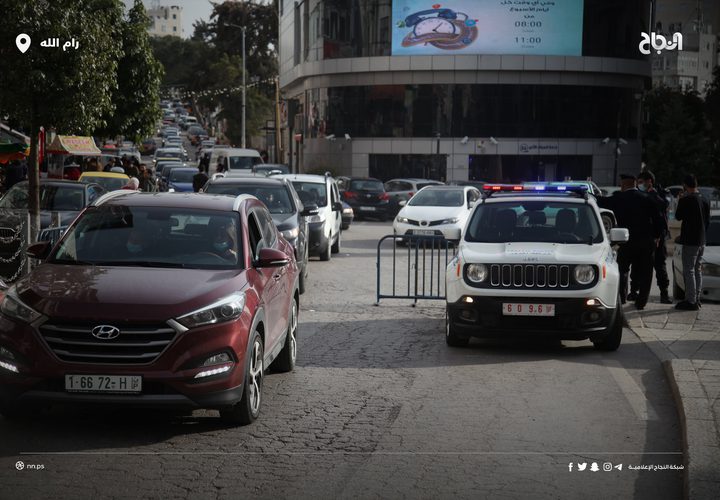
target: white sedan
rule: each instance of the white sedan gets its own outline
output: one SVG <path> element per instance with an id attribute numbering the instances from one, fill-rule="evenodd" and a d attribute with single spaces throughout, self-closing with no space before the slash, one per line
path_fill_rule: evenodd
<path id="1" fill-rule="evenodd" d="M 480 197 L 480 191 L 471 186 L 427 186 L 416 193 L 400 211 L 394 221 L 393 226 L 395 235 L 420 236 L 443 236 L 447 239 L 458 240 L 475 203 Z"/>
<path id="2" fill-rule="evenodd" d="M 701 299 L 716 301 L 720 301 L 720 211 L 715 210 L 711 212 L 710 225 L 706 237 L 706 244 L 702 260 L 702 285 Z M 672 268 L 674 299 L 683 301 L 685 293 L 685 286 L 683 276 L 682 253 L 682 245 L 676 243 L 672 261 Z"/>

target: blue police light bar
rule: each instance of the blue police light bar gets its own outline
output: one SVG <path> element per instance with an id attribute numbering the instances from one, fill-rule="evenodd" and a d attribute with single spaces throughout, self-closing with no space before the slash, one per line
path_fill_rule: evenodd
<path id="1" fill-rule="evenodd" d="M 486 184 L 482 187 L 484 191 L 495 192 L 565 192 L 584 193 L 589 189 L 584 185 L 553 185 L 535 184 L 531 185 L 511 184 Z"/>

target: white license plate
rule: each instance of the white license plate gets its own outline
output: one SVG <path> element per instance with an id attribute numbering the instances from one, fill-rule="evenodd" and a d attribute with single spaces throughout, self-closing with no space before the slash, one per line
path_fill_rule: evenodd
<path id="1" fill-rule="evenodd" d="M 65 387 L 67 392 L 83 392 L 106 393 L 140 393 L 142 390 L 142 376 L 91 375 L 65 375 Z"/>
<path id="2" fill-rule="evenodd" d="M 555 315 L 555 304 L 540 304 L 518 303 L 503 303 L 503 315 L 512 316 L 536 316 L 551 317 Z"/>
<path id="3" fill-rule="evenodd" d="M 429 236 L 435 235 L 435 231 L 433 230 L 414 230 L 413 234 L 418 235 L 431 235 Z"/>
<path id="4" fill-rule="evenodd" d="M 375 211 L 375 207 L 360 207 L 360 210 L 363 211 Z"/>

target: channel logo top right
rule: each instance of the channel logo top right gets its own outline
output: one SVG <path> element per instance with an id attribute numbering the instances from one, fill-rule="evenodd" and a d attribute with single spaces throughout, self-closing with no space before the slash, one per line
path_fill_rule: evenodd
<path id="1" fill-rule="evenodd" d="M 672 41 L 669 41 L 664 35 L 653 32 L 649 34 L 645 32 L 641 32 L 641 41 L 639 45 L 639 49 L 642 54 L 647 55 L 651 53 L 650 46 L 659 54 L 664 50 L 674 50 L 683 51 L 683 38 L 682 33 L 677 32 L 672 35 Z"/>

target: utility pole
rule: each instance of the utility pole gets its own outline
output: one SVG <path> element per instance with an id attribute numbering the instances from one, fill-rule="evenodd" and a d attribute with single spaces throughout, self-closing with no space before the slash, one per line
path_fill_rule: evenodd
<path id="1" fill-rule="evenodd" d="M 242 30 L 242 106 L 241 129 L 242 136 L 241 145 L 242 149 L 246 147 L 246 49 L 245 45 L 246 29 L 243 25 Z"/>

